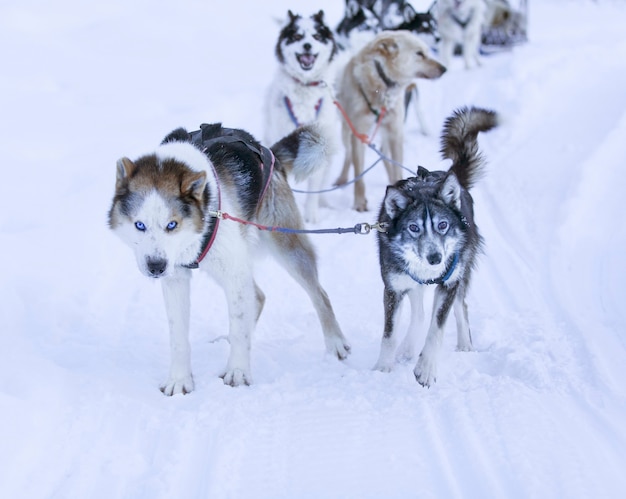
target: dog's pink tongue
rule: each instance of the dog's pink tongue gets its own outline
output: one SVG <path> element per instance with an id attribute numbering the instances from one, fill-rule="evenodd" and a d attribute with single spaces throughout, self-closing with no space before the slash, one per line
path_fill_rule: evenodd
<path id="1" fill-rule="evenodd" d="M 300 63 L 304 66 L 308 67 L 313 65 L 315 61 L 315 56 L 311 54 L 303 54 L 299 56 Z"/>

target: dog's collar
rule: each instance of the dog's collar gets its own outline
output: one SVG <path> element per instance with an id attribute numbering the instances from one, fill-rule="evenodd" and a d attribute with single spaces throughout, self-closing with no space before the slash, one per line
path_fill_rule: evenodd
<path id="1" fill-rule="evenodd" d="M 194 262 L 181 266 L 191 269 L 198 269 L 200 263 L 207 255 L 214 241 L 217 234 L 220 221 L 220 218 L 216 217 L 213 224 L 208 223 L 208 228 L 203 237 L 203 239 L 200 253 Z M 217 212 L 221 212 L 221 191 L 217 173 L 211 161 L 209 161 L 210 167 L 214 177 L 215 181 L 217 197 Z M 207 210 L 208 214 L 212 210 Z"/>
<path id="2" fill-rule="evenodd" d="M 415 281 L 423 285 L 440 284 L 444 284 L 450 278 L 454 271 L 458 263 L 459 257 L 458 252 L 455 252 L 449 265 L 445 272 L 439 277 L 434 279 L 422 280 L 408 272 L 409 276 Z"/>
<path id="3" fill-rule="evenodd" d="M 474 13 L 474 9 L 471 9 L 469 14 L 466 20 L 464 21 L 460 19 L 457 15 L 450 11 L 450 15 L 454 22 L 455 22 L 464 30 L 471 21 L 473 19 Z"/>
<path id="4" fill-rule="evenodd" d="M 379 61 L 375 60 L 374 62 L 377 73 L 379 76 L 383 81 L 388 88 L 392 88 L 396 86 L 397 86 L 397 82 L 394 81 L 388 77 Z"/>
<path id="5" fill-rule="evenodd" d="M 297 83 L 301 85 L 306 87 L 319 86 L 323 86 L 326 84 L 323 80 L 307 82 L 304 82 L 293 76 L 290 77 Z"/>
<path id="6" fill-rule="evenodd" d="M 380 116 L 381 112 L 373 107 L 361 85 L 359 83 L 358 87 L 361 94 L 366 103 L 368 108 L 372 114 L 374 114 L 377 119 L 380 119 Z"/>
<path id="7" fill-rule="evenodd" d="M 374 63 L 377 73 L 387 88 L 393 88 L 397 86 L 397 82 L 393 81 L 388 77 L 379 61 L 375 60 Z M 368 108 L 373 115 L 379 120 L 381 115 L 381 110 L 376 109 L 368 98 L 362 86 L 359 83 L 358 87 L 360 92 L 366 103 Z"/>

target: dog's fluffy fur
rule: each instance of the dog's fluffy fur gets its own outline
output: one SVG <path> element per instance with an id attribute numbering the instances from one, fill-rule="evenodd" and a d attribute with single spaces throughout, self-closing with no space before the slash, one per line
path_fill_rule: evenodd
<path id="1" fill-rule="evenodd" d="M 434 79 L 440 77 L 445 71 L 445 67 L 430 56 L 428 46 L 416 36 L 407 31 L 385 31 L 378 35 L 355 55 L 348 62 L 339 80 L 337 99 L 358 132 L 364 134 L 370 133 L 379 120 L 380 113 L 385 109 L 384 116 L 380 122 L 378 133 L 382 142 L 382 151 L 395 162 L 402 163 L 404 139 L 403 131 L 405 114 L 404 99 L 406 87 L 416 78 Z M 342 171 L 335 184 L 339 185 L 347 183 L 350 165 L 353 165 L 355 178 L 363 172 L 365 145 L 352 132 L 346 121 L 343 120 L 342 135 L 345 151 L 345 157 Z M 363 179 L 355 181 L 354 196 L 354 208 L 358 211 L 368 210 Z M 390 183 L 394 183 L 402 178 L 401 168 L 390 162 L 385 162 Z"/>
<path id="2" fill-rule="evenodd" d="M 265 141 L 270 145 L 299 126 L 316 122 L 327 136 L 326 141 L 330 144 L 338 134 L 339 126 L 337 113 L 328 88 L 334 80 L 333 62 L 337 53 L 337 48 L 332 30 L 325 23 L 323 10 L 307 18 L 289 11 L 287 22 L 280 32 L 275 49 L 278 66 L 274 77 L 267 91 L 265 103 Z M 316 222 L 318 218 L 319 194 L 313 192 L 321 190 L 328 168 L 328 162 L 320 162 L 320 168 L 310 176 L 308 188 L 312 193 L 307 196 L 305 207 L 305 219 L 310 222 Z"/>
<path id="3" fill-rule="evenodd" d="M 264 191 L 262 178 L 260 145 L 251 135 L 241 130 L 223 128 L 218 124 L 203 126 L 200 147 L 190 142 L 190 135 L 183 128 L 173 131 L 155 151 L 132 161 L 125 157 L 118 161 L 115 193 L 109 213 L 110 228 L 134 251 L 140 271 L 147 276 L 160 279 L 169 323 L 171 346 L 171 367 L 169 377 L 161 389 L 167 395 L 191 392 L 194 387 L 190 362 L 189 326 L 191 270 L 187 267 L 196 261 L 209 234 L 214 233 L 213 243 L 199 267 L 213 276 L 224 289 L 228 305 L 230 354 L 223 378 L 225 383 L 233 386 L 251 383 L 250 356 L 251 335 L 264 303 L 264 295 L 254 281 L 252 269 L 253 245 L 260 243 L 269 249 L 310 296 L 321 323 L 328 352 L 342 360 L 348 355 L 350 348 L 340 329 L 327 295 L 319 283 L 314 249 L 305 234 L 262 231 L 256 239 L 257 229 L 229 220 L 219 220 L 214 213 L 219 210 L 241 219 L 265 225 L 300 229 L 303 224 L 286 177 L 288 171 L 304 176 L 315 170 L 326 155 L 325 138 L 314 125 L 300 128 L 271 147 L 275 163 L 270 183 Z"/>
<path id="4" fill-rule="evenodd" d="M 440 38 L 440 54 L 443 64 L 449 67 L 457 46 L 461 46 L 466 70 L 480 65 L 480 49 L 487 8 L 486 0 L 438 0 L 436 7 L 436 15 Z"/>
<path id="5" fill-rule="evenodd" d="M 379 223 L 386 225 L 386 232 L 378 234 L 381 273 L 384 284 L 384 331 L 380 354 L 375 369 L 382 371 L 391 371 L 395 359 L 397 331 L 397 317 L 401 301 L 408 295 L 412 310 L 409 329 L 398 354 L 399 358 L 411 359 L 414 353 L 415 335 L 424 315 L 423 302 L 424 285 L 436 284 L 431 323 L 414 374 L 420 385 L 429 386 L 436 381 L 438 356 L 442 341 L 444 325 L 452 307 L 456 318 L 458 334 L 457 349 L 468 352 L 472 347 L 467 308 L 465 300 L 477 254 L 481 250 L 482 240 L 474 221 L 473 202 L 469 190 L 481 173 L 484 164 L 477 146 L 477 133 L 489 130 L 498 124 L 495 112 L 475 108 L 456 111 L 446 122 L 442 137 L 442 155 L 454 162 L 449 170 L 432 172 L 420 167 L 416 177 L 408 178 L 388 187 L 379 215 Z"/>

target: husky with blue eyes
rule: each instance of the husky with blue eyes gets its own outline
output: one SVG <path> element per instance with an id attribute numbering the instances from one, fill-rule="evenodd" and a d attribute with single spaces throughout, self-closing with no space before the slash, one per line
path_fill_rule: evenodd
<path id="1" fill-rule="evenodd" d="M 288 16 L 279 34 L 275 49 L 275 54 L 278 64 L 275 75 L 268 88 L 265 101 L 265 142 L 271 144 L 300 126 L 312 123 L 318 123 L 327 137 L 327 141 L 330 146 L 339 133 L 339 123 L 337 111 L 332 101 L 332 93 L 329 87 L 333 82 L 334 63 L 338 50 L 332 31 L 325 22 L 324 12 L 321 10 L 308 18 L 288 11 Z M 307 190 L 312 191 L 307 197 L 305 207 L 305 219 L 315 224 L 318 220 L 319 194 L 314 192 L 322 189 L 328 167 L 327 161 L 310 177 Z"/>
<path id="2" fill-rule="evenodd" d="M 420 167 L 416 176 L 402 180 L 388 187 L 378 218 L 385 231 L 378 234 L 379 252 L 382 278 L 384 283 L 384 330 L 380 354 L 375 369 L 385 372 L 391 371 L 396 358 L 410 360 L 414 357 L 416 336 L 424 315 L 423 301 L 424 287 L 430 285 L 435 286 L 432 316 L 424 345 L 414 370 L 416 380 L 422 385 L 428 387 L 436 381 L 438 359 L 445 323 L 451 309 L 454 310 L 457 326 L 457 350 L 470 351 L 472 347 L 467 308 L 465 300 L 476 258 L 482 246 L 482 238 L 474 221 L 473 202 L 469 190 L 483 171 L 483 160 L 477 145 L 478 132 L 492 130 L 497 124 L 497 115 L 492 111 L 476 108 L 462 108 L 446 120 L 441 140 L 443 157 L 454 161 L 448 171 L 430 171 Z M 401 302 L 405 297 L 409 299 L 412 311 L 409 329 L 401 346 L 397 351 L 397 317 Z"/>
<path id="3" fill-rule="evenodd" d="M 193 269 L 208 272 L 224 290 L 228 306 L 230 355 L 223 376 L 224 383 L 233 386 L 251 384 L 250 354 L 251 336 L 266 299 L 253 277 L 253 258 L 259 244 L 266 248 L 308 293 L 319 318 L 328 354 L 341 359 L 348 357 L 350 347 L 342 333 L 327 295 L 319 282 L 314 248 L 306 235 L 300 232 L 303 223 L 286 177 L 289 172 L 305 177 L 326 157 L 325 138 L 314 125 L 300 128 L 267 149 L 245 131 L 212 124 L 190 133 L 181 128 L 170 133 L 155 151 L 133 160 L 125 157 L 118 161 L 115 193 L 109 213 L 109 226 L 134 252 L 139 270 L 148 277 L 160 280 L 170 329 L 171 365 L 169 377 L 160 389 L 167 395 L 190 393 L 194 387 L 190 359 L 189 327 L 190 315 L 190 280 Z M 259 226 L 297 229 L 290 232 L 258 231 Z"/>

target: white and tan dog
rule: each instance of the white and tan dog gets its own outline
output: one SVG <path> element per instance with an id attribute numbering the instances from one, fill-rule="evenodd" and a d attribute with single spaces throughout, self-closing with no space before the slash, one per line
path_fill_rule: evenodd
<path id="1" fill-rule="evenodd" d="M 328 87 L 334 81 L 334 70 L 332 66 L 338 51 L 332 30 L 325 24 L 324 12 L 320 11 L 309 17 L 304 17 L 288 11 L 288 19 L 279 34 L 275 50 L 278 66 L 274 77 L 267 91 L 265 103 L 265 143 L 272 144 L 300 126 L 316 122 L 325 135 L 329 147 L 339 131 L 338 116 Z M 328 162 L 320 164 L 319 169 L 309 177 L 308 188 L 312 193 L 308 194 L 305 205 L 305 217 L 308 222 L 318 222 L 318 208 L 321 197 L 315 192 L 321 190 L 328 168 Z"/>
<path id="2" fill-rule="evenodd" d="M 416 78 L 437 79 L 447 70 L 444 66 L 431 57 L 429 47 L 415 35 L 407 31 L 385 31 L 379 34 L 350 59 L 339 78 L 337 99 L 355 128 L 361 134 L 367 134 L 377 125 L 382 143 L 382 152 L 397 163 L 402 163 L 403 159 L 405 106 L 404 101 L 406 88 Z M 358 177 L 363 171 L 365 146 L 358 137 L 353 134 L 348 123 L 343 120 L 342 135 L 345 151 L 345 156 L 342 173 L 335 183 L 339 185 L 347 183 L 350 166 L 354 165 L 354 176 Z M 364 183 L 362 179 L 355 181 L 354 194 L 354 209 L 364 212 L 368 209 Z M 393 184 L 402 178 L 401 168 L 396 164 L 385 161 L 390 184 Z"/>
<path id="3" fill-rule="evenodd" d="M 482 35 L 486 17 L 487 5 L 484 0 L 438 0 L 436 7 L 436 15 L 440 38 L 440 53 L 443 64 L 449 67 L 457 46 L 461 46 L 466 70 L 480 65 L 480 50 Z"/>
<path id="4" fill-rule="evenodd" d="M 168 135 L 156 150 L 133 161 L 125 157 L 118 161 L 115 193 L 109 214 L 109 226 L 134 252 L 140 271 L 146 276 L 160 280 L 170 329 L 171 361 L 170 376 L 160 389 L 167 395 L 190 392 L 195 388 L 191 370 L 189 333 L 191 268 L 198 268 L 212 276 L 224 290 L 228 306 L 230 354 L 223 377 L 225 384 L 235 386 L 251 383 L 250 352 L 252 331 L 263 307 L 265 297 L 255 282 L 252 270 L 255 247 L 260 243 L 269 250 L 307 292 L 319 317 L 328 353 L 342 359 L 348 355 L 350 348 L 341 331 L 327 295 L 319 283 L 314 249 L 306 235 L 298 232 L 303 224 L 286 176 L 291 171 L 303 176 L 311 172 L 326 155 L 324 138 L 314 126 L 300 128 L 268 149 L 263 147 L 249 134 L 242 130 L 223 128 L 220 124 L 202 125 L 200 131 L 189 133 L 180 128 Z M 251 224 L 297 229 L 291 232 L 257 231 Z M 228 215 L 243 220 L 246 224 L 222 219 Z"/>

